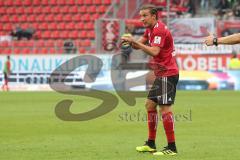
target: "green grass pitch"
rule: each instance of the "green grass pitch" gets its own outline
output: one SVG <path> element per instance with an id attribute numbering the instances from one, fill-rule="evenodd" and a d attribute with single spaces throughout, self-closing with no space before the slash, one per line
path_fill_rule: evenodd
<path id="1" fill-rule="evenodd" d="M 57 103 L 65 98 L 69 98 L 74 100 L 71 110 L 74 113 L 89 111 L 102 101 L 86 97 L 65 95 L 53 92 L 18 92 L 0 93 L 0 160 L 8 159 L 9 160 L 151 160 L 158 159 L 163 160 L 167 159 L 180 160 L 236 160 L 240 159 L 240 92 L 226 91 L 178 91 L 176 102 L 174 109 L 176 121 L 176 136 L 179 155 L 172 157 L 155 157 L 148 153 L 136 153 L 135 147 L 143 144 L 147 137 L 147 126 L 145 121 L 146 117 L 144 106 L 145 98 L 138 98 L 136 107 L 130 107 L 121 100 L 115 110 L 103 116 L 90 121 L 80 122 L 69 122 L 58 119 L 55 115 L 54 108 Z M 157 147 L 159 149 L 166 145 L 166 140 L 161 121 L 158 126 Z"/>

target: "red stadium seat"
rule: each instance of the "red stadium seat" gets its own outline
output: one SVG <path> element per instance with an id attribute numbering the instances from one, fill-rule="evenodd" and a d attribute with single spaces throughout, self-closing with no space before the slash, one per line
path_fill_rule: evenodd
<path id="1" fill-rule="evenodd" d="M 54 21 L 54 15 L 52 14 L 48 14 L 47 16 L 46 14 L 45 21 L 50 22 Z"/>
<path id="2" fill-rule="evenodd" d="M 85 0 L 85 4 L 88 5 L 92 5 L 93 1 L 92 3 L 92 0 Z"/>
<path id="3" fill-rule="evenodd" d="M 14 16 L 11 16 L 10 22 L 15 23 L 19 22 L 18 21 L 18 16 L 16 15 L 12 15 Z"/>
<path id="4" fill-rule="evenodd" d="M 2 53 L 7 54 L 11 54 L 12 53 L 12 49 L 8 47 L 9 48 L 4 48 L 2 51 Z"/>
<path id="5" fill-rule="evenodd" d="M 75 24 L 72 22 L 66 24 L 66 29 L 70 30 L 74 30 L 75 28 Z"/>
<path id="6" fill-rule="evenodd" d="M 38 54 L 39 52 L 39 48 L 33 48 L 32 53 L 34 54 Z"/>
<path id="7" fill-rule="evenodd" d="M 36 6 L 39 5 L 41 5 L 41 0 L 32 0 L 32 4 Z"/>
<path id="8" fill-rule="evenodd" d="M 58 22 L 61 21 L 62 21 L 62 16 L 63 15 L 59 14 L 55 16 L 54 19 L 54 20 Z"/>
<path id="9" fill-rule="evenodd" d="M 33 14 L 34 10 L 33 12 L 33 7 L 24 7 L 24 13 L 31 14 Z"/>
<path id="10" fill-rule="evenodd" d="M 15 0 L 14 3 L 15 6 L 21 6 L 22 4 L 22 0 Z"/>
<path id="11" fill-rule="evenodd" d="M 100 8 L 99 6 L 97 12 L 101 13 L 105 13 L 106 11 L 106 6 L 105 5 L 101 5 Z"/>
<path id="12" fill-rule="evenodd" d="M 31 48 L 27 47 L 21 49 L 21 53 L 26 54 L 30 54 L 31 52 Z"/>
<path id="13" fill-rule="evenodd" d="M 91 17 L 90 14 L 85 14 L 82 16 L 82 20 L 85 21 L 90 21 Z"/>
<path id="14" fill-rule="evenodd" d="M 95 32 L 94 31 L 90 31 L 87 33 L 87 37 L 93 39 L 95 38 Z"/>
<path id="15" fill-rule="evenodd" d="M 47 54 L 48 52 L 48 48 L 40 48 L 39 51 L 40 54 Z"/>
<path id="16" fill-rule="evenodd" d="M 86 31 L 82 31 L 78 33 L 78 37 L 81 38 L 87 38 L 87 32 Z"/>
<path id="17" fill-rule="evenodd" d="M 11 45 L 13 46 L 11 47 L 18 48 L 19 46 L 19 41 L 12 41 Z"/>
<path id="18" fill-rule="evenodd" d="M 92 30 L 94 29 L 94 23 L 90 22 L 89 22 L 85 24 L 85 28 L 83 29 Z"/>
<path id="19" fill-rule="evenodd" d="M 97 6 L 93 5 L 89 7 L 88 10 L 89 13 L 95 13 L 96 11 L 96 7 Z"/>
<path id="20" fill-rule="evenodd" d="M 18 7 L 15 9 L 15 13 L 18 14 L 23 14 L 25 12 L 23 7 Z"/>
<path id="21" fill-rule="evenodd" d="M 87 11 L 87 7 L 84 5 L 80 7 L 79 10 L 80 13 L 86 13 Z"/>
<path id="22" fill-rule="evenodd" d="M 43 22 L 45 19 L 45 14 L 39 14 L 36 19 L 38 22 Z"/>
<path id="23" fill-rule="evenodd" d="M 41 37 L 45 39 L 51 38 L 52 36 L 51 37 L 51 32 L 49 31 L 44 31 L 46 32 L 42 32 Z"/>
<path id="24" fill-rule="evenodd" d="M 56 51 L 55 47 L 51 47 L 51 49 L 50 47 L 48 53 L 50 54 L 54 54 L 58 52 Z"/>
<path id="25" fill-rule="evenodd" d="M 81 21 L 82 17 L 83 16 L 79 14 L 75 14 L 72 18 L 73 21 Z"/>
<path id="26" fill-rule="evenodd" d="M 4 47 L 9 47 L 9 42 L 5 41 L 4 41 L 0 43 L 0 48 L 4 48 L 2 47 L 6 48 Z"/>
<path id="27" fill-rule="evenodd" d="M 83 5 L 84 4 L 84 0 L 76 0 L 76 4 L 79 5 Z"/>
<path id="28" fill-rule="evenodd" d="M 23 0 L 22 5 L 26 6 L 30 6 L 32 3 L 32 1 L 30 0 Z"/>
<path id="29" fill-rule="evenodd" d="M 25 15 L 21 15 L 23 16 L 19 16 L 18 20 L 19 18 L 19 22 L 26 22 L 27 20 L 27 16 Z"/>
<path id="30" fill-rule="evenodd" d="M 15 7 L 8 7 L 7 12 L 7 14 L 15 14 Z"/>
<path id="31" fill-rule="evenodd" d="M 30 15 L 27 17 L 27 21 L 30 22 L 35 22 L 36 20 L 36 16 L 34 15 Z"/>
<path id="32" fill-rule="evenodd" d="M 100 18 L 101 15 L 98 13 L 96 13 L 92 15 L 92 19 L 95 20 L 99 18 Z"/>
<path id="33" fill-rule="evenodd" d="M 59 0 L 56 2 L 60 5 L 66 5 L 66 1 L 64 0 Z"/>
<path id="34" fill-rule="evenodd" d="M 57 14 L 61 12 L 60 11 L 61 9 L 57 6 L 55 6 L 51 8 L 51 13 Z"/>
<path id="35" fill-rule="evenodd" d="M 95 5 L 99 5 L 102 4 L 102 0 L 93 0 L 93 4 Z"/>
<path id="36" fill-rule="evenodd" d="M 80 23 L 75 23 L 75 29 L 80 30 L 84 29 L 84 23 L 82 22 L 78 22 Z"/>
<path id="37" fill-rule="evenodd" d="M 48 28 L 48 24 L 46 23 L 40 23 L 39 25 L 39 29 L 42 30 L 47 30 Z"/>
<path id="38" fill-rule="evenodd" d="M 79 48 L 78 52 L 79 50 L 79 54 L 84 54 L 86 52 L 85 48 Z"/>
<path id="39" fill-rule="evenodd" d="M 42 0 L 41 3 L 41 5 L 48 5 L 48 0 Z"/>
<path id="40" fill-rule="evenodd" d="M 47 14 L 51 13 L 51 7 L 49 6 L 45 6 L 47 7 L 42 7 L 42 11 L 40 12 Z"/>
<path id="41" fill-rule="evenodd" d="M 39 41 L 35 41 L 35 46 L 38 47 L 44 47 L 45 45 L 45 41 L 43 40 L 37 40 Z"/>
<path id="42" fill-rule="evenodd" d="M 55 44 L 54 42 L 56 41 L 50 40 L 46 41 L 45 42 L 45 47 L 50 47 L 48 48 L 53 47 L 55 46 Z"/>
<path id="43" fill-rule="evenodd" d="M 13 48 L 13 54 L 20 54 L 21 53 L 21 49 L 19 48 Z"/>
<path id="44" fill-rule="evenodd" d="M 112 4 L 111 3 L 111 0 L 103 0 L 103 4 L 108 5 Z"/>
<path id="45" fill-rule="evenodd" d="M 69 33 L 69 38 L 73 39 L 77 39 L 78 37 L 78 31 L 73 31 Z"/>
<path id="46" fill-rule="evenodd" d="M 51 5 L 57 5 L 57 0 L 50 0 L 49 3 Z"/>
<path id="47" fill-rule="evenodd" d="M 6 8 L 0 7 L 0 14 L 5 14 L 6 12 Z"/>
<path id="48" fill-rule="evenodd" d="M 34 40 L 28 40 L 26 43 L 26 47 L 32 48 L 34 45 Z"/>
<path id="49" fill-rule="evenodd" d="M 55 23 L 49 23 L 48 28 L 48 29 L 52 30 L 56 30 L 57 28 L 57 24 Z"/>
<path id="50" fill-rule="evenodd" d="M 96 53 L 96 52 L 95 48 L 91 48 L 89 51 L 89 53 L 93 53 L 92 54 Z"/>
<path id="51" fill-rule="evenodd" d="M 22 23 L 21 26 L 22 29 L 26 29 L 30 26 L 26 23 Z"/>
<path id="52" fill-rule="evenodd" d="M 8 23 L 7 23 L 3 25 L 3 30 L 10 31 L 12 30 L 12 24 Z"/>
<path id="53" fill-rule="evenodd" d="M 63 40 L 58 40 L 57 39 L 56 44 L 58 48 L 62 48 L 64 45 L 64 44 Z"/>
<path id="54" fill-rule="evenodd" d="M 37 30 L 39 25 L 37 24 L 39 23 L 31 23 L 31 26 L 35 29 Z M 36 34 L 36 33 L 35 32 L 35 34 Z"/>
<path id="55" fill-rule="evenodd" d="M 51 38 L 56 39 L 58 39 L 62 33 L 60 35 L 59 31 L 54 31 L 53 33 L 52 31 Z"/>
<path id="56" fill-rule="evenodd" d="M 78 13 L 78 6 L 73 6 L 69 8 L 69 13 Z"/>
<path id="57" fill-rule="evenodd" d="M 33 13 L 36 14 L 41 14 L 42 13 L 42 9 L 44 9 L 40 6 L 38 7 L 34 7 Z"/>
<path id="58" fill-rule="evenodd" d="M 67 0 L 66 3 L 68 5 L 75 5 L 75 1 L 73 0 Z"/>
<path id="59" fill-rule="evenodd" d="M 0 19 L 1 22 L 9 22 L 9 16 L 7 15 L 3 15 Z"/>
<path id="60" fill-rule="evenodd" d="M 62 31 L 60 35 L 60 38 L 65 39 L 69 38 L 69 32 L 67 31 Z"/>
<path id="61" fill-rule="evenodd" d="M 7 6 L 12 6 L 13 5 L 13 1 L 11 0 L 6 0 L 5 2 L 4 0 L 4 5 Z"/>
<path id="62" fill-rule="evenodd" d="M 72 15 L 71 14 L 67 14 L 63 16 L 63 21 L 68 21 L 66 22 L 72 21 Z"/>
<path id="63" fill-rule="evenodd" d="M 84 47 L 90 47 L 91 45 L 91 41 L 88 39 L 85 40 L 81 42 L 83 43 L 81 45 Z"/>
<path id="64" fill-rule="evenodd" d="M 63 15 L 64 14 L 69 12 L 69 7 L 67 6 L 62 6 L 64 7 L 61 7 L 60 11 Z"/>
<path id="65" fill-rule="evenodd" d="M 66 25 L 65 27 L 66 23 L 62 22 L 58 24 L 57 27 L 58 30 L 65 30 L 66 29 Z"/>

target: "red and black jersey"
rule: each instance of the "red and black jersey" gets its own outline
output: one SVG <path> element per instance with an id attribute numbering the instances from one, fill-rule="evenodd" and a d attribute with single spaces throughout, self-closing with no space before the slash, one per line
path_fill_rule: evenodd
<path id="1" fill-rule="evenodd" d="M 154 27 L 152 28 L 147 28 L 144 34 L 144 37 L 148 39 L 148 42 L 150 46 L 156 46 L 160 47 L 160 51 L 158 55 L 153 57 L 149 62 L 150 66 L 154 71 L 155 75 L 158 77 L 162 77 L 171 76 L 179 74 L 178 68 L 175 57 L 174 56 L 174 42 L 172 36 L 170 32 L 165 24 L 159 21 L 158 21 Z"/>

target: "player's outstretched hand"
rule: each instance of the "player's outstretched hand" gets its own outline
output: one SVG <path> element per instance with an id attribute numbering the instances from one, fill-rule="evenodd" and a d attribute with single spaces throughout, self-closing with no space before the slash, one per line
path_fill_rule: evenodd
<path id="1" fill-rule="evenodd" d="M 205 37 L 204 39 L 204 43 L 208 46 L 212 46 L 213 44 L 214 35 L 212 33 L 208 32 L 209 36 Z"/>

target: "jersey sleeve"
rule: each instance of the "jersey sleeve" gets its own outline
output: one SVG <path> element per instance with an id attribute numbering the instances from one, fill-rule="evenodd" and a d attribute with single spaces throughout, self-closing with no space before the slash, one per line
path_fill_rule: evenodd
<path id="1" fill-rule="evenodd" d="M 161 48 L 164 46 L 166 37 L 166 31 L 162 31 L 155 29 L 157 30 L 154 30 L 153 34 L 152 37 L 153 35 L 153 40 L 151 46 L 157 46 Z"/>

